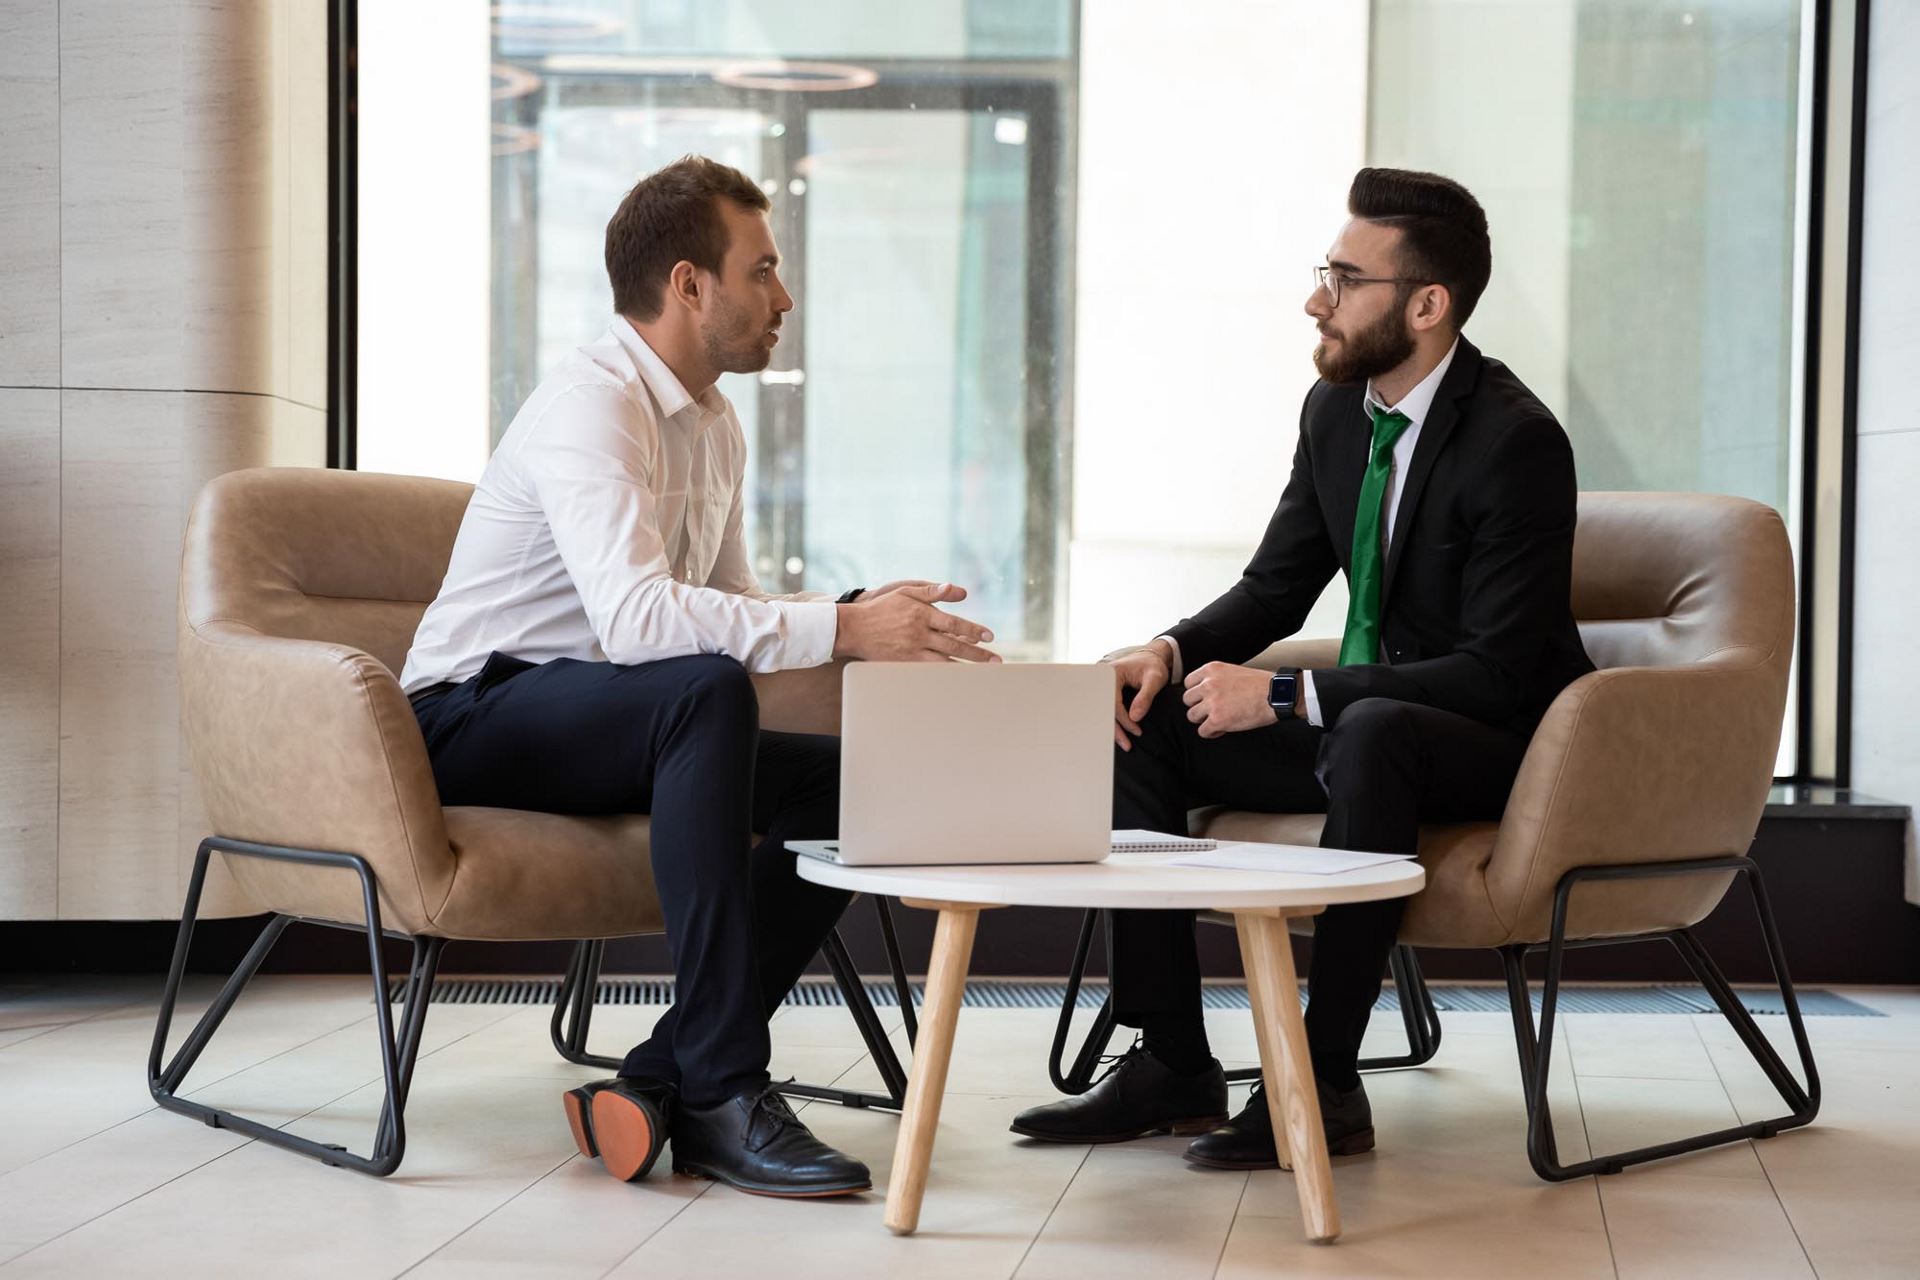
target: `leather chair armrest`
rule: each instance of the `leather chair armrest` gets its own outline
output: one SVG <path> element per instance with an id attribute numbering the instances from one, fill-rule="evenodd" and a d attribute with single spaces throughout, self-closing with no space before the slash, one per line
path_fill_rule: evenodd
<path id="1" fill-rule="evenodd" d="M 774 731 L 839 735 L 841 722 L 841 686 L 846 660 L 836 660 L 820 666 L 756 675 L 752 678 L 759 701 L 761 728 Z"/>
<path id="2" fill-rule="evenodd" d="M 1341 641 L 1337 638 L 1296 638 L 1278 642 L 1250 661 L 1249 666 L 1271 671 L 1283 666 L 1312 670 L 1337 667 Z"/>
<path id="3" fill-rule="evenodd" d="M 1743 854 L 1751 844 L 1771 785 L 1786 694 L 1786 662 L 1743 649 L 1719 655 L 1713 662 L 1673 667 L 1619 667 L 1588 674 L 1565 689 L 1542 720 L 1517 777 L 1487 871 L 1488 890 L 1497 913 L 1512 923 L 1516 940 L 1545 938 L 1556 885 L 1566 871 L 1579 866 L 1666 861 Z M 1574 894 L 1570 926 L 1573 936 L 1644 931 L 1693 923 L 1716 904 L 1730 876 L 1718 873 L 1694 877 L 1641 880 L 1583 887 Z"/>
<path id="4" fill-rule="evenodd" d="M 375 658 L 350 646 L 269 636 L 237 622 L 214 620 L 190 628 L 183 619 L 178 639 L 183 722 L 195 772 L 215 834 L 259 843 L 358 854 L 371 864 L 380 885 L 384 925 L 412 932 L 428 928 L 451 886 L 454 860 L 425 745 L 410 706 L 393 675 Z M 341 870 L 234 857 L 227 859 L 235 878 L 258 907 L 357 923 L 363 915 L 357 878 Z"/>

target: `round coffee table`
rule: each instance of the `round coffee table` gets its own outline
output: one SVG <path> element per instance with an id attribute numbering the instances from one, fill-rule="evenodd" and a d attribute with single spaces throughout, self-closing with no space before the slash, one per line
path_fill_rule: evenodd
<path id="1" fill-rule="evenodd" d="M 905 905 L 939 913 L 886 1206 L 886 1225 L 897 1234 L 910 1234 L 917 1225 L 979 911 L 1013 905 L 1124 909 L 1213 909 L 1234 915 L 1249 988 L 1264 1081 L 1282 1166 L 1293 1170 L 1308 1238 L 1325 1242 L 1337 1238 L 1340 1228 L 1288 934 L 1287 919 L 1316 914 L 1327 906 L 1411 895 L 1425 883 L 1419 863 L 1405 860 L 1331 876 L 1170 866 L 1167 854 L 1132 854 L 1090 864 L 850 867 L 801 856 L 797 864 L 801 878 L 835 888 L 899 898 Z"/>

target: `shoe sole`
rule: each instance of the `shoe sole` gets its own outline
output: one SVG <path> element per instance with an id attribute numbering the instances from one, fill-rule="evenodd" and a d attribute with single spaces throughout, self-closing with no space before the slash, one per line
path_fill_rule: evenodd
<path id="1" fill-rule="evenodd" d="M 1226 1112 L 1213 1116 L 1189 1118 L 1159 1126 L 1118 1133 L 1098 1135 L 1070 1135 L 1040 1131 L 1015 1123 L 1009 1126 L 1009 1131 L 1017 1135 L 1041 1141 L 1063 1144 L 1100 1145 L 1119 1143 L 1160 1135 L 1193 1136 L 1204 1134 L 1224 1125 L 1228 1119 Z"/>
<path id="2" fill-rule="evenodd" d="M 1233 1160 L 1197 1155 L 1190 1151 L 1183 1155 L 1187 1163 L 1206 1168 L 1238 1171 L 1279 1169 L 1277 1158 L 1258 1160 Z M 1374 1131 L 1370 1128 L 1347 1136 L 1327 1146 L 1329 1158 L 1348 1157 L 1367 1153 L 1375 1149 Z"/>
<path id="3" fill-rule="evenodd" d="M 570 1091 L 566 1097 L 568 1114 L 579 1150 L 591 1157 L 596 1151 L 608 1173 L 621 1181 L 632 1182 L 644 1177 L 654 1165 L 665 1143 L 666 1129 L 657 1110 L 647 1103 L 609 1088 L 593 1094 L 584 1124 L 577 1117 L 577 1091 Z"/>
<path id="4" fill-rule="evenodd" d="M 791 1189 L 747 1182 L 717 1172 L 702 1166 L 675 1163 L 672 1171 L 678 1176 L 715 1181 L 746 1193 L 773 1198 L 797 1199 L 829 1198 L 862 1193 L 872 1190 L 871 1181 L 854 1184 L 802 1189 Z"/>
<path id="5" fill-rule="evenodd" d="M 593 1136 L 590 1114 L 592 1094 L 583 1087 L 569 1091 L 563 1095 L 563 1106 L 571 1132 L 581 1155 L 589 1159 L 598 1159 L 599 1152 Z"/>

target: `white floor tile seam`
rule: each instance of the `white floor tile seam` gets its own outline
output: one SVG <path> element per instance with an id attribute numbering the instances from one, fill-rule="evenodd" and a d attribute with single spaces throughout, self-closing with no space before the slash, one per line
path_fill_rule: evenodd
<path id="1" fill-rule="evenodd" d="M 1008 1280 L 1016 1280 L 1021 1270 L 1026 1266 L 1034 1247 L 1044 1235 L 1093 1153 L 1094 1147 L 1089 1145 L 1083 1153 L 1073 1172 L 1067 1179 L 1039 1225 L 1027 1242 L 1018 1260 L 1008 1275 Z"/>
<path id="2" fill-rule="evenodd" d="M 304 1040 L 227 1072 L 222 1075 L 195 1085 L 192 1091 L 182 1096 L 197 1101 L 206 1090 L 232 1080 L 237 1076 L 266 1065 L 288 1054 L 296 1052 L 343 1030 L 349 1029 L 357 1023 L 350 1022 L 321 1031 Z M 8 1171 L 9 1176 L 32 1168 L 37 1163 L 46 1160 L 85 1142 L 93 1140 L 163 1109 L 156 1103 L 80 1136 L 51 1150 L 42 1153 L 26 1163 Z M 360 1020 L 371 1022 L 373 1017 L 370 1013 Z M 168 1060 L 163 1051 L 163 1064 Z M 145 1070 L 144 1062 L 140 1069 Z"/>
<path id="3" fill-rule="evenodd" d="M 1747 1144 L 1764 1176 L 1770 1191 L 1810 1270 L 1818 1277 L 1819 1272 L 1800 1228 L 1773 1178 L 1772 1172 L 1768 1167 L 1763 1143 L 1749 1140 Z M 1742 1114 L 1738 1100 L 1720 1068 L 1718 1058 L 1713 1054 L 1702 1025 L 1697 1018 L 1693 1021 L 1695 1032 L 1727 1096 L 1736 1119 L 1745 1124 L 1748 1118 Z"/>
<path id="4" fill-rule="evenodd" d="M 393 1280 L 400 1280 L 454 1245 L 460 1240 L 481 1226 L 494 1216 L 537 1187 L 558 1171 L 566 1167 L 580 1156 L 573 1151 L 507 1198 L 491 1208 L 459 1231 L 422 1255 L 396 1274 Z"/>
<path id="5" fill-rule="evenodd" d="M 1593 1141 L 1587 1118 L 1585 1098 L 1580 1087 L 1581 1077 L 1578 1067 L 1577 1052 L 1570 1036 L 1563 1041 L 1567 1065 L 1571 1079 L 1584 1148 L 1589 1159 L 1593 1156 Z M 1602 1231 L 1605 1235 L 1609 1261 L 1613 1268 L 1616 1279 L 1620 1276 L 1619 1259 L 1611 1227 L 1607 1218 L 1604 1194 L 1599 1177 L 1590 1175 L 1587 1180 L 1591 1185 L 1595 1206 L 1599 1216 Z"/>
<path id="6" fill-rule="evenodd" d="M 4 1270 L 34 1252 L 119 1211 L 146 1197 L 157 1193 L 183 1178 L 191 1176 L 226 1158 L 257 1144 L 259 1139 L 223 1128 L 222 1131 L 241 1139 L 235 1145 L 130 1196 L 54 1235 L 36 1243 L 33 1247 L 11 1258 L 4 1264 L 0 1264 L 0 1270 Z M 381 1076 L 364 1077 L 345 1091 L 287 1119 L 274 1128 L 283 1130 L 332 1107 L 373 1085 L 382 1083 L 385 1072 Z M 350 1029 L 358 1023 L 352 1021 L 344 1026 L 323 1033 L 267 1057 L 198 1087 L 196 1093 L 256 1069 L 326 1038 L 342 1030 Z M 461 1035 L 421 1055 L 421 1062 L 457 1044 L 511 1016 L 513 1010 L 506 1010 L 500 1017 L 476 1027 Z M 90 1139 L 141 1117 L 163 1109 L 156 1105 L 92 1134 Z M 47 1153 L 20 1168 L 25 1169 L 54 1153 Z M 369 1014 L 363 1020 L 371 1024 L 374 1018 Z M 193 1117 L 181 1116 L 183 1123 Z M 289 1152 L 289 1158 L 301 1158 Z M 76 1144 L 65 1144 L 69 1147 Z"/>

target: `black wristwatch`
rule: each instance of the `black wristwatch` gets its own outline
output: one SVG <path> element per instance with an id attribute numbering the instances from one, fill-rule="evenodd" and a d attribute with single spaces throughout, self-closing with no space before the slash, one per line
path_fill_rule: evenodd
<path id="1" fill-rule="evenodd" d="M 1271 676 L 1268 701 L 1279 720 L 1294 718 L 1301 695 L 1301 670 L 1297 668 L 1280 668 Z"/>
<path id="2" fill-rule="evenodd" d="M 836 604 L 850 604 L 855 603 L 866 588 L 862 587 L 855 587 L 841 594 L 836 600 Z"/>

